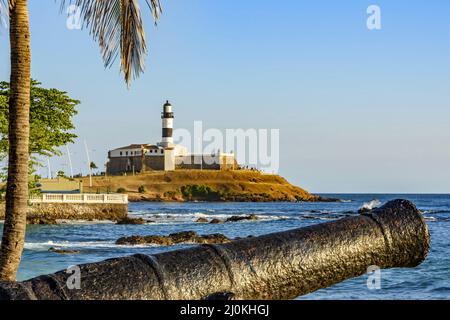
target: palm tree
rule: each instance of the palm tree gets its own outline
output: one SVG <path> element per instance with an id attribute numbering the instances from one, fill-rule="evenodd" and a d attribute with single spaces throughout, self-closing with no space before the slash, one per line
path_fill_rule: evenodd
<path id="1" fill-rule="evenodd" d="M 30 73 L 31 63 L 30 40 L 28 8 L 28 0 L 0 0 L 0 14 L 4 14 L 9 8 L 9 27 L 11 66 L 9 112 L 9 149 L 5 220 L 0 251 L 0 280 L 14 282 L 21 259 L 25 237 L 28 196 L 29 129 L 30 89 L 31 77 Z M 106 67 L 111 66 L 120 55 L 121 67 L 126 82 L 129 87 L 131 81 L 142 73 L 144 69 L 144 58 L 147 52 L 144 29 L 138 0 L 61 0 L 61 9 L 70 4 L 74 4 L 80 8 L 84 27 L 88 28 L 93 39 L 99 43 L 104 61 Z M 145 0 L 156 23 L 161 12 L 160 0 Z"/>
<path id="2" fill-rule="evenodd" d="M 99 168 L 97 166 L 94 162 L 91 162 L 90 165 L 90 169 L 94 170 Z"/>

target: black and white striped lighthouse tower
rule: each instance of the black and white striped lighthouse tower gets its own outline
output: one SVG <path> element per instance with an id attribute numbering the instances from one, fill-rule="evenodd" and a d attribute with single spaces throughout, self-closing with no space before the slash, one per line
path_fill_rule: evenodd
<path id="1" fill-rule="evenodd" d="M 161 146 L 165 148 L 173 146 L 173 123 L 174 117 L 172 105 L 167 100 L 163 107 L 162 118 L 162 139 Z"/>

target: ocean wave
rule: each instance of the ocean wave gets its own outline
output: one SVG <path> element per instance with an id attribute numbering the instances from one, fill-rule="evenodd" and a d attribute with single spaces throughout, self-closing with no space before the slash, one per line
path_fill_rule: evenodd
<path id="1" fill-rule="evenodd" d="M 342 214 L 334 213 L 332 214 L 323 214 L 311 215 L 307 215 L 303 214 L 296 217 L 296 219 L 301 220 L 312 220 L 327 221 L 331 221 L 340 219 L 349 215 L 347 214 Z"/>
<path id="2" fill-rule="evenodd" d="M 59 241 L 54 241 L 50 240 L 45 242 L 25 242 L 25 249 L 34 250 L 43 250 L 48 249 L 52 247 L 66 248 L 71 247 L 78 247 L 76 248 L 85 247 L 94 247 L 92 246 L 101 247 L 109 247 L 115 243 L 112 241 L 91 241 L 81 242 Z"/>
<path id="3" fill-rule="evenodd" d="M 437 217 L 431 216 L 424 216 L 424 220 L 427 222 L 446 222 L 450 221 L 450 218 Z"/>
<path id="4" fill-rule="evenodd" d="M 57 220 L 58 224 L 67 225 L 83 225 L 102 224 L 113 224 L 117 223 L 115 221 L 107 220 L 71 220 L 63 219 L 59 219 Z"/>
<path id="5" fill-rule="evenodd" d="M 350 215 L 359 214 L 355 211 L 348 210 L 340 211 L 320 210 L 319 210 L 310 210 L 304 212 L 309 214 L 328 215 Z"/>
<path id="6" fill-rule="evenodd" d="M 67 248 L 76 249 L 105 249 L 121 247 L 131 247 L 135 248 L 140 246 L 119 246 L 115 244 L 115 241 L 90 241 L 80 242 L 74 241 L 76 242 L 68 241 L 54 241 L 50 240 L 45 242 L 25 242 L 25 249 L 35 251 L 47 251 L 51 248 L 63 249 Z M 151 245 L 146 245 L 147 248 Z"/>
<path id="7" fill-rule="evenodd" d="M 377 199 L 374 199 L 374 200 L 367 202 L 366 202 L 362 205 L 361 209 L 366 210 L 372 210 L 380 206 L 381 205 L 381 201 Z"/>
<path id="8" fill-rule="evenodd" d="M 245 213 L 225 214 L 204 212 L 184 213 L 150 213 L 143 211 L 135 211 L 129 215 L 135 217 L 140 217 L 145 219 L 153 221 L 157 224 L 189 223 L 194 222 L 200 218 L 213 219 L 218 219 L 224 221 L 232 217 L 236 216 L 241 217 L 245 217 L 255 213 L 251 213 L 253 212 Z M 284 215 L 268 215 L 254 214 L 259 219 L 256 221 L 261 221 L 282 220 L 291 219 L 292 217 Z"/>
<path id="9" fill-rule="evenodd" d="M 424 214 L 441 214 L 450 213 L 450 210 L 444 210 L 446 209 L 442 210 L 442 209 L 440 210 L 425 210 L 421 211 L 423 215 Z"/>

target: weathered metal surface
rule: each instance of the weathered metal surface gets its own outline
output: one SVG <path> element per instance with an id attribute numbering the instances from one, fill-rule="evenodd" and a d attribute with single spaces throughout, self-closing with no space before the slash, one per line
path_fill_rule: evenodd
<path id="1" fill-rule="evenodd" d="M 149 256 L 135 255 L 81 266 L 81 289 L 69 289 L 66 282 L 71 275 L 63 271 L 52 275 L 43 276 L 19 283 L 0 283 L 0 299 L 202 299 L 231 297 L 235 299 L 291 299 L 366 273 L 369 266 L 375 265 L 381 268 L 404 267 L 415 267 L 425 259 L 430 245 L 429 232 L 421 214 L 411 202 L 404 200 L 395 200 L 369 213 L 299 229 L 236 241 L 221 245 L 206 245 Z"/>

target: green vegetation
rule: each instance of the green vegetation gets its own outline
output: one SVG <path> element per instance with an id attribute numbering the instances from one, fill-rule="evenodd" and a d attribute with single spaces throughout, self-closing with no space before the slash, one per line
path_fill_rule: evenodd
<path id="1" fill-rule="evenodd" d="M 147 190 L 145 186 L 141 185 L 140 187 L 139 185 L 138 192 L 141 193 L 146 193 L 147 191 Z"/>
<path id="2" fill-rule="evenodd" d="M 98 169 L 97 165 L 93 162 L 90 163 L 90 168 L 91 170 L 95 170 Z"/>
<path id="3" fill-rule="evenodd" d="M 168 191 L 164 193 L 164 197 L 168 198 L 172 198 L 176 197 L 177 193 L 176 191 Z"/>
<path id="4" fill-rule="evenodd" d="M 61 154 L 58 148 L 74 141 L 77 136 L 71 132 L 75 128 L 73 124 L 73 118 L 77 113 L 76 108 L 81 102 L 70 98 L 66 92 L 55 89 L 49 89 L 41 87 L 41 83 L 35 80 L 31 80 L 31 87 L 30 124 L 30 142 L 29 151 L 31 155 L 52 156 Z M 8 82 L 0 82 L 0 157 L 4 158 L 7 154 L 9 145 L 8 140 L 8 121 L 9 111 L 8 104 L 10 92 L 10 86 Z"/>
<path id="5" fill-rule="evenodd" d="M 116 192 L 119 193 L 126 193 L 127 191 L 125 188 L 121 187 L 119 188 L 118 188 Z"/>
<path id="6" fill-rule="evenodd" d="M 80 102 L 69 97 L 66 92 L 60 91 L 56 89 L 50 89 L 42 88 L 40 83 L 35 80 L 31 80 L 31 87 L 30 126 L 30 141 L 29 152 L 30 154 L 28 186 L 30 195 L 38 192 L 36 185 L 38 178 L 35 174 L 36 166 L 40 165 L 37 158 L 39 156 L 45 156 L 62 155 L 58 148 L 74 141 L 77 136 L 70 131 L 75 128 L 72 121 L 73 117 L 77 114 L 76 107 Z M 0 160 L 4 160 L 7 156 L 9 146 L 8 137 L 9 125 L 8 127 L 10 86 L 8 82 L 0 82 Z M 2 168 L 0 175 L 0 181 L 6 181 L 7 175 L 7 168 Z M 65 172 L 59 171 L 57 177 L 65 177 Z"/>
<path id="7" fill-rule="evenodd" d="M 197 198 L 208 200 L 220 199 L 221 195 L 221 193 L 213 190 L 211 187 L 204 185 L 185 185 L 181 187 L 181 192 L 184 197 L 190 199 L 199 199 Z"/>
<path id="8" fill-rule="evenodd" d="M 57 177 L 60 178 L 66 178 L 66 175 L 64 171 L 61 170 L 57 172 Z"/>

